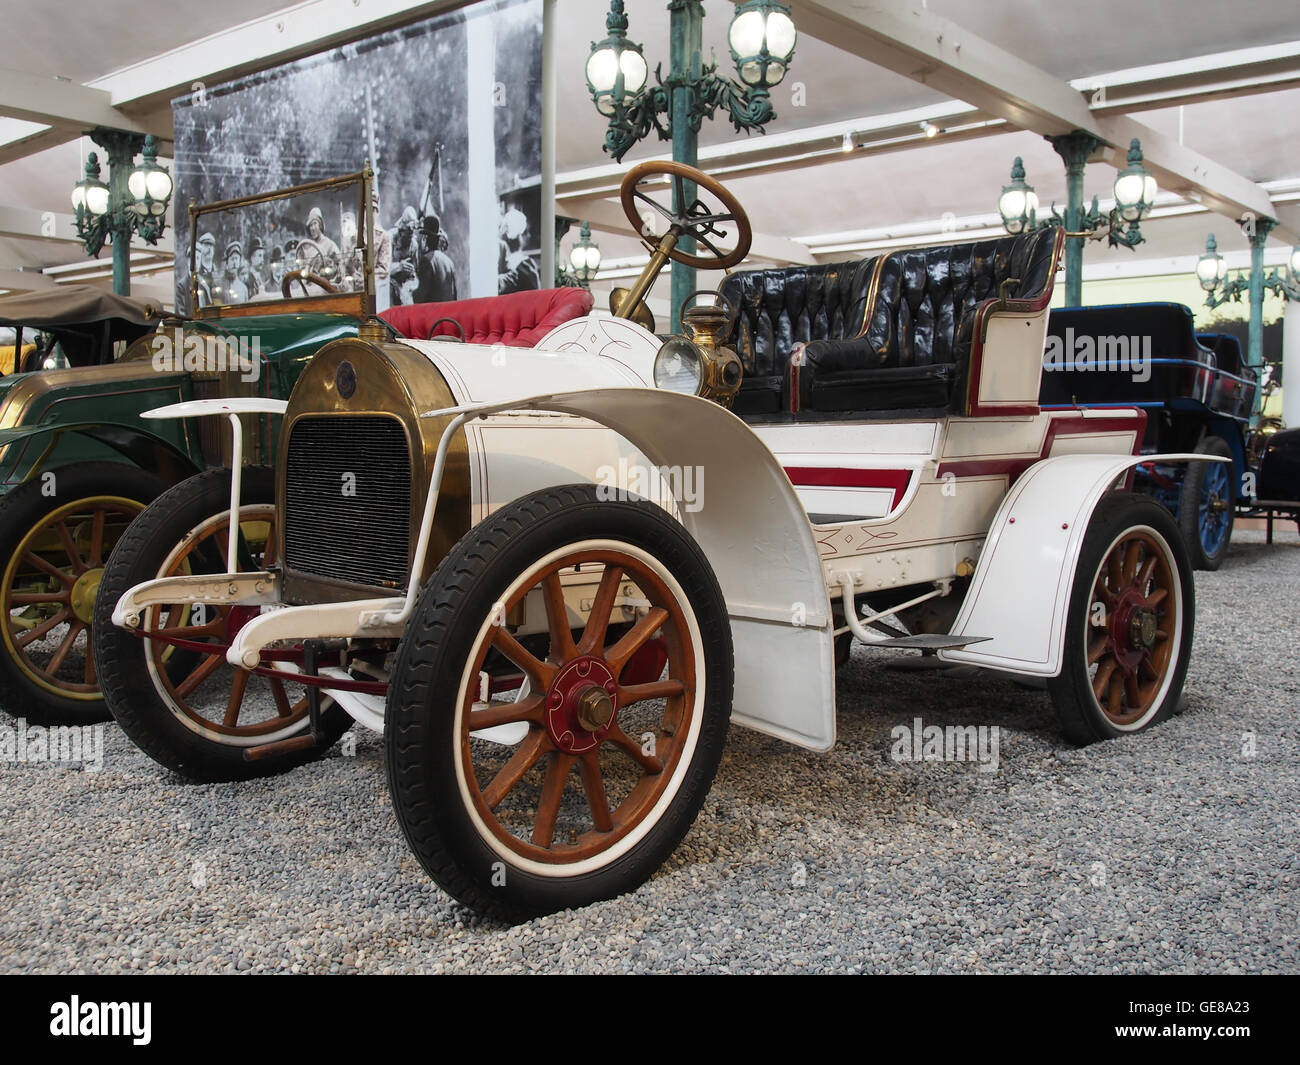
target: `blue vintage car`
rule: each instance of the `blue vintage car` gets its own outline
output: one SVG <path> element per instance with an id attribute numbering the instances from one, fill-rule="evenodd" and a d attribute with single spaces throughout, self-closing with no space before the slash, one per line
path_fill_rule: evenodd
<path id="1" fill-rule="evenodd" d="M 1196 568 L 1217 569 L 1226 554 L 1235 514 L 1269 517 L 1281 515 L 1300 520 L 1300 430 L 1282 431 L 1254 419 L 1260 388 L 1259 369 L 1245 364 L 1237 338 L 1224 334 L 1196 334 L 1191 309 L 1176 303 L 1139 303 L 1053 310 L 1049 320 L 1040 397 L 1045 409 L 1078 406 L 1140 408 L 1148 413 L 1142 448 L 1147 453 L 1184 451 L 1230 458 L 1232 463 L 1192 463 L 1185 467 L 1149 463 L 1137 468 L 1138 486 L 1164 503 L 1176 515 Z"/>

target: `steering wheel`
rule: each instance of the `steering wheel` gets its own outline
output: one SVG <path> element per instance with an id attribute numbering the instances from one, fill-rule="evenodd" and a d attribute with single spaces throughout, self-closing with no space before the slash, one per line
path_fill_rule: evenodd
<path id="1" fill-rule="evenodd" d="M 286 298 L 290 298 L 290 286 L 293 281 L 297 281 L 301 285 L 305 298 L 310 296 L 307 286 L 308 281 L 318 286 L 330 294 L 338 293 L 339 289 L 329 281 L 317 274 L 304 270 L 291 270 L 284 275 L 281 284 L 282 295 Z"/>
<path id="2" fill-rule="evenodd" d="M 623 179 L 620 189 L 621 202 L 626 215 L 636 231 L 652 244 L 661 244 L 663 237 L 646 234 L 648 227 L 637 211 L 637 201 L 642 201 L 667 220 L 670 232 L 675 232 L 678 237 L 690 236 L 710 251 L 712 255 L 694 255 L 674 247 L 666 255 L 674 261 L 697 269 L 727 269 L 741 262 L 751 248 L 752 232 L 746 213 L 733 195 L 715 179 L 693 167 L 673 161 L 647 161 L 634 166 Z M 683 205 L 680 211 L 673 211 L 654 200 L 638 187 L 650 179 L 671 176 L 676 203 Z M 722 204 L 723 211 L 712 210 L 698 196 L 690 205 L 685 205 L 685 186 L 688 181 L 700 186 Z M 737 229 L 737 245 L 730 253 L 720 250 L 709 238 L 727 237 L 726 231 L 717 227 L 723 222 L 733 222 Z"/>

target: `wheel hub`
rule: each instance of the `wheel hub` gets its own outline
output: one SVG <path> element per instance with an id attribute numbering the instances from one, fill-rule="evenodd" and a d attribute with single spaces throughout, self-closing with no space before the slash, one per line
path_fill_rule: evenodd
<path id="1" fill-rule="evenodd" d="M 550 738 L 557 748 L 565 753 L 580 754 L 599 746 L 604 740 L 614 722 L 617 710 L 618 681 L 603 660 L 592 656 L 581 656 L 564 665 L 555 676 L 547 695 L 545 710 L 546 725 Z"/>
<path id="2" fill-rule="evenodd" d="M 91 624 L 95 602 L 103 571 L 102 567 L 88 570 L 78 578 L 71 591 L 70 604 L 77 619 L 86 624 Z"/>
<path id="3" fill-rule="evenodd" d="M 1142 659 L 1151 652 L 1155 644 L 1158 622 L 1155 612 L 1146 602 L 1145 598 L 1133 587 L 1126 589 L 1116 607 L 1112 631 L 1114 638 L 1115 657 L 1120 668 L 1127 673 L 1135 671 Z"/>

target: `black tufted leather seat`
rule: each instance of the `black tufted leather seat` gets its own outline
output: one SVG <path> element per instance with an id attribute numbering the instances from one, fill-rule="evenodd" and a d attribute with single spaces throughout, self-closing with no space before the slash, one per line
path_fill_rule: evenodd
<path id="1" fill-rule="evenodd" d="M 1048 294 L 1053 278 L 1055 230 L 1044 231 L 964 244 L 910 250 L 889 254 L 881 264 L 864 334 L 851 339 L 813 340 L 795 359 L 794 387 L 799 411 L 855 411 L 939 409 L 962 409 L 979 304 L 998 297 L 1002 283 L 1013 278 L 1006 295 L 1013 301 L 1036 301 Z"/>
<path id="2" fill-rule="evenodd" d="M 737 272 L 726 276 L 719 290 L 723 296 L 737 311 L 737 318 L 728 342 L 739 353 L 744 367 L 742 385 L 733 407 L 737 414 L 762 414 L 789 410 L 788 376 L 791 355 L 796 344 L 825 339 L 844 340 L 861 335 L 876 258 L 866 260 L 810 266 Z"/>

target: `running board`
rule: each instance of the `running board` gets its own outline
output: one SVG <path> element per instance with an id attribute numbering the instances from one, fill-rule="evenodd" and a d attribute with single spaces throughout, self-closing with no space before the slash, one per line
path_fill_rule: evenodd
<path id="1" fill-rule="evenodd" d="M 864 643 L 868 647 L 905 649 L 942 650 L 959 648 L 975 643 L 989 641 L 992 637 L 962 636 L 943 634 L 920 634 L 886 639 Z"/>

